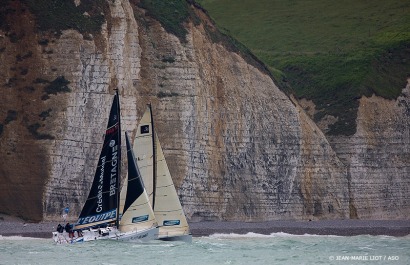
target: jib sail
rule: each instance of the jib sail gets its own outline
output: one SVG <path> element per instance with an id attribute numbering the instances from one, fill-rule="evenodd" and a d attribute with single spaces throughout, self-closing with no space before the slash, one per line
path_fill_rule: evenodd
<path id="1" fill-rule="evenodd" d="M 120 210 L 123 212 L 119 228 L 121 232 L 126 232 L 146 229 L 157 226 L 153 210 L 152 210 L 147 193 L 144 187 L 139 170 L 137 166 L 131 144 L 127 133 L 125 133 L 126 139 L 128 166 L 128 173 L 121 191 Z"/>

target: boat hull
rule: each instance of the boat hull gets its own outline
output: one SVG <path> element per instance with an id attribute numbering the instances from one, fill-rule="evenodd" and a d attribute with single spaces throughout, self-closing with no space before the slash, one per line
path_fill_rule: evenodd
<path id="1" fill-rule="evenodd" d="M 181 235 L 171 236 L 159 237 L 158 240 L 165 241 L 180 241 L 188 243 L 192 243 L 192 235 L 190 234 L 188 235 Z"/>
<path id="2" fill-rule="evenodd" d="M 152 228 L 146 229 L 138 231 L 125 232 L 125 233 L 119 231 L 115 228 L 92 229 L 83 231 L 81 236 L 76 235 L 76 237 L 70 238 L 68 233 L 65 232 L 61 233 L 57 232 L 53 232 L 53 239 L 56 244 L 71 244 L 99 240 L 112 240 L 134 242 L 140 242 L 140 243 L 149 241 L 154 240 L 158 238 L 159 229 L 157 226 Z"/>
<path id="3" fill-rule="evenodd" d="M 119 235 L 115 238 L 109 238 L 120 241 L 137 242 L 141 243 L 157 239 L 158 237 L 159 232 L 159 228 L 157 227 L 153 227 L 155 228 L 151 228 L 139 231 L 134 231 L 123 233 L 117 234 Z"/>
<path id="4" fill-rule="evenodd" d="M 83 236 L 79 236 L 76 232 L 77 235 L 71 238 L 67 232 L 58 233 L 60 232 L 53 232 L 53 239 L 55 243 L 59 245 L 66 244 L 71 244 L 83 242 L 96 240 L 96 239 L 101 236 L 98 235 L 98 231 L 88 230 L 87 231 L 83 231 Z"/>

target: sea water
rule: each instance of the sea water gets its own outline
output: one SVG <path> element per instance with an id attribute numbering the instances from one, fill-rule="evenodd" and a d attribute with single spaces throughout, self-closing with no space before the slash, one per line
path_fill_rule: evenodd
<path id="1" fill-rule="evenodd" d="M 0 264 L 108 264 L 163 264 L 167 265 L 178 264 L 207 264 L 244 264 L 248 265 L 259 264 L 362 264 L 410 264 L 410 237 L 370 236 L 365 235 L 348 237 L 338 236 L 292 235 L 281 233 L 276 233 L 269 235 L 262 235 L 249 233 L 245 235 L 231 234 L 217 234 L 206 237 L 193 238 L 193 242 L 189 244 L 181 242 L 165 242 L 157 241 L 141 244 L 103 240 L 62 246 L 53 244 L 51 239 L 38 239 L 18 237 L 0 237 Z"/>

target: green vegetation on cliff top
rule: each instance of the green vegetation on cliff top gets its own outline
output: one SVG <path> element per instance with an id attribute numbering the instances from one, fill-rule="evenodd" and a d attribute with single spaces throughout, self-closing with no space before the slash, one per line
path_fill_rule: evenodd
<path id="1" fill-rule="evenodd" d="M 147 10 L 149 15 L 155 18 L 160 22 L 167 32 L 169 32 L 175 35 L 183 41 L 185 41 L 186 34 L 188 33 L 184 26 L 183 28 L 183 23 L 187 21 L 190 16 L 190 11 L 189 6 L 187 2 L 183 0 L 170 0 L 166 1 L 160 0 L 140 0 L 139 6 Z"/>
<path id="2" fill-rule="evenodd" d="M 406 79 L 410 73 L 410 2 L 403 0 L 375 0 L 371 1 L 359 0 L 348 0 L 344 1 L 326 0 L 197 0 L 216 22 L 220 30 L 234 37 L 244 44 L 263 62 L 269 67 L 280 87 L 289 93 L 293 93 L 299 98 L 311 99 L 316 105 L 317 112 L 314 118 L 317 122 L 326 115 L 338 116 L 338 121 L 330 127 L 328 134 L 354 134 L 356 129 L 355 120 L 357 116 L 358 100 L 362 95 L 370 96 L 374 94 L 390 99 L 397 98 L 406 84 Z"/>
<path id="3" fill-rule="evenodd" d="M 99 32 L 105 20 L 103 13 L 103 8 L 106 2 L 102 0 L 85 0 L 79 1 L 78 7 L 73 1 L 49 0 L 22 0 L 21 2 L 25 3 L 33 14 L 36 16 L 36 22 L 39 29 L 44 31 L 49 30 L 56 30 L 58 33 L 63 30 L 70 29 L 75 29 L 82 33 L 92 33 Z"/>
<path id="4" fill-rule="evenodd" d="M 218 35 L 217 41 L 223 39 L 248 57 L 247 48 L 266 65 L 276 79 L 278 85 L 286 92 L 295 94 L 299 98 L 311 99 L 316 105 L 315 121 L 319 121 L 328 114 L 337 117 L 338 121 L 330 127 L 328 134 L 339 134 L 352 135 L 356 129 L 355 121 L 357 116 L 358 100 L 362 95 L 370 96 L 374 94 L 391 99 L 399 96 L 406 83 L 406 79 L 410 73 L 410 2 L 406 0 L 349 0 L 343 1 L 326 0 L 197 0 L 209 13 L 216 22 L 223 34 Z M 54 30 L 58 32 L 65 29 L 72 28 L 84 33 L 98 32 L 105 19 L 104 15 L 107 3 L 103 0 L 82 0 L 77 7 L 73 1 L 43 0 L 22 0 L 35 16 L 40 30 Z M 197 24 L 199 20 L 188 6 L 193 0 L 170 0 L 165 2 L 157 0 L 141 0 L 138 5 L 147 10 L 147 13 L 159 21 L 167 31 L 174 34 L 184 42 L 187 32 L 183 25 L 189 18 Z M 0 28 L 8 25 L 1 22 L 14 9 L 7 6 L 0 8 Z M 226 33 L 244 44 L 246 48 L 229 38 L 223 38 Z"/>

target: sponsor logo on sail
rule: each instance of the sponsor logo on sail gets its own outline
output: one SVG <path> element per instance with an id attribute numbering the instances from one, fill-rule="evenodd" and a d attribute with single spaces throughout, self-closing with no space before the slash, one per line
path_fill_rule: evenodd
<path id="1" fill-rule="evenodd" d="M 140 132 L 141 134 L 145 134 L 149 133 L 149 125 L 142 125 L 140 128 Z"/>
<path id="2" fill-rule="evenodd" d="M 112 196 L 116 194 L 116 186 L 117 178 L 118 158 L 118 147 L 115 140 L 111 140 L 109 145 L 111 148 L 112 153 L 111 166 L 110 185 L 110 191 L 109 196 Z"/>
<path id="3" fill-rule="evenodd" d="M 101 164 L 99 180 L 97 190 L 98 188 L 97 197 L 97 205 L 96 212 L 99 213 L 103 210 L 103 203 L 102 205 L 103 199 L 103 193 L 102 188 L 103 190 L 104 171 L 106 158 L 105 156 L 103 157 L 101 157 Z"/>
<path id="4" fill-rule="evenodd" d="M 163 223 L 164 226 L 171 226 L 180 225 L 180 220 L 164 220 Z"/>
<path id="5" fill-rule="evenodd" d="M 136 223 L 140 222 L 147 221 L 149 217 L 148 215 L 142 215 L 144 216 L 133 217 L 132 219 L 132 223 Z"/>
<path id="6" fill-rule="evenodd" d="M 81 218 L 79 218 L 76 224 L 77 225 L 81 225 L 90 224 L 94 222 L 99 222 L 116 218 L 116 209 L 113 210 L 99 214 L 85 217 Z"/>

